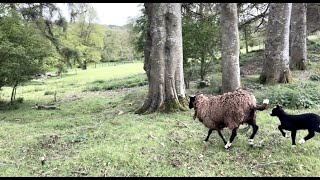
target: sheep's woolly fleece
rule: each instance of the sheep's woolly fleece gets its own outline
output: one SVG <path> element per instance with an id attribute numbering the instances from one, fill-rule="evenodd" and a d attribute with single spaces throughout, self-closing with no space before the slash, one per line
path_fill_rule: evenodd
<path id="1" fill-rule="evenodd" d="M 239 91 L 232 93 L 226 93 L 222 95 L 208 97 L 202 94 L 196 96 L 196 115 L 203 124 L 210 129 L 221 129 L 228 126 L 229 129 L 233 129 L 246 122 L 252 115 L 253 110 L 256 106 L 256 100 L 255 96 L 250 93 L 246 91 Z"/>

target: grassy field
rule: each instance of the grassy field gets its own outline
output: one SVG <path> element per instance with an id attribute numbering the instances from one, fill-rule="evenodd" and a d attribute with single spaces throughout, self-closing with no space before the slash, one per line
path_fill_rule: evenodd
<path id="1" fill-rule="evenodd" d="M 25 102 L 0 111 L 0 176 L 320 176 L 320 160 L 319 156 L 320 140 L 319 135 L 302 145 L 298 144 L 296 148 L 291 148 L 291 139 L 283 138 L 277 128 L 279 120 L 268 115 L 272 109 L 257 113 L 257 121 L 260 128 L 255 138 L 255 147 L 248 146 L 248 139 L 252 130 L 241 127 L 231 149 L 225 151 L 222 141 L 216 132 L 213 133 L 208 144 L 202 142 L 207 134 L 207 129 L 197 120 L 192 119 L 193 110 L 181 113 L 163 114 L 137 115 L 133 113 L 142 103 L 147 93 L 146 79 L 142 63 L 133 63 L 114 66 L 103 66 L 96 68 L 90 68 L 86 71 L 78 70 L 76 74 L 72 71 L 62 77 L 29 83 L 17 89 L 17 97 L 22 97 Z M 62 110 L 35 110 L 30 108 L 36 103 L 43 104 L 55 104 Z M 287 109 L 291 113 L 314 112 L 320 114 L 320 108 L 311 109 Z M 1 98 L 9 101 L 11 88 L 4 88 Z M 242 79 L 244 84 L 251 84 L 257 76 L 248 76 Z M 262 87 L 255 90 L 259 102 L 261 102 L 264 92 Z M 296 83 L 307 80 L 298 71 L 293 74 L 300 77 Z M 307 131 L 298 131 L 297 140 L 305 136 Z M 223 133 L 228 139 L 231 133 L 227 128 Z M 53 102 L 53 94 L 56 90 L 58 102 Z"/>

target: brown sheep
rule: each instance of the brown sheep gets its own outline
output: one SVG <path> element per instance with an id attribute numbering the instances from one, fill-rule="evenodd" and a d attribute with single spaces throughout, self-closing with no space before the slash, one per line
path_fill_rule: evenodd
<path id="1" fill-rule="evenodd" d="M 268 107 L 269 100 L 264 100 L 262 106 L 256 106 L 256 99 L 254 95 L 246 91 L 241 90 L 231 93 L 226 93 L 222 95 L 208 97 L 202 94 L 194 96 L 190 96 L 189 109 L 195 108 L 194 119 L 198 118 L 200 122 L 201 122 L 209 129 L 207 137 L 204 141 L 207 142 L 213 130 L 217 130 L 219 135 L 222 139 L 225 145 L 226 149 L 230 148 L 233 141 L 237 134 L 237 130 L 241 124 L 247 123 L 253 127 L 253 132 L 249 140 L 249 144 L 253 146 L 253 139 L 258 130 L 259 126 L 256 125 L 256 109 L 261 111 L 267 109 Z M 232 130 L 231 137 L 227 143 L 221 132 L 221 130 L 226 127 Z"/>

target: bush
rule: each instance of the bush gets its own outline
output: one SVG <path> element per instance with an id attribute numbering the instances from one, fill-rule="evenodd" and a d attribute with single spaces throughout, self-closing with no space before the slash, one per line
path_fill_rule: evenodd
<path id="1" fill-rule="evenodd" d="M 45 91 L 44 95 L 53 95 L 55 93 L 52 91 Z"/>
<path id="2" fill-rule="evenodd" d="M 24 99 L 25 98 L 20 97 L 16 99 L 16 102 L 21 103 L 23 103 Z"/>
<path id="3" fill-rule="evenodd" d="M 274 106 L 278 104 L 288 108 L 292 108 L 296 109 L 303 108 L 314 108 L 319 107 L 320 103 L 320 92 L 318 89 L 317 85 L 313 83 L 309 83 L 305 84 L 291 84 L 272 86 L 268 86 L 261 89 L 263 90 L 256 94 L 258 100 L 259 99 L 266 99 L 266 98 L 270 100 L 270 106 Z"/>
<path id="4" fill-rule="evenodd" d="M 86 89 L 89 91 L 98 91 L 103 90 L 98 86 L 93 86 Z"/>
<path id="5" fill-rule="evenodd" d="M 106 82 L 103 80 L 97 80 L 92 83 L 100 83 L 101 84 Z"/>

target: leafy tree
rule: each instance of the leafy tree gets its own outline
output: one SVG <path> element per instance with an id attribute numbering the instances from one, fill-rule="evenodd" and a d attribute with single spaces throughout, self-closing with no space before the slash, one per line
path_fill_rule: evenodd
<path id="1" fill-rule="evenodd" d="M 183 30 L 184 56 L 186 59 L 185 65 L 189 64 L 193 59 L 196 64 L 200 65 L 200 69 L 198 72 L 201 80 L 204 80 L 206 75 L 212 68 L 213 61 L 217 59 L 219 54 L 220 48 L 220 36 L 219 27 L 215 18 L 216 17 L 209 17 L 211 18 L 202 19 L 194 21 L 187 19 L 183 19 Z M 190 69 L 186 69 L 186 72 L 190 71 Z"/>
<path id="2" fill-rule="evenodd" d="M 13 88 L 12 93 L 11 99 L 11 103 L 15 100 L 15 96 L 17 87 L 23 83 L 29 80 L 34 75 L 43 72 L 43 66 L 45 59 L 53 55 L 51 46 L 48 41 L 41 36 L 39 36 L 39 32 L 36 30 L 32 24 L 25 23 L 13 10 L 11 15 L 3 17 L 0 20 L 0 64 L 0 79 L 1 85 L 11 86 Z"/>
<path id="3" fill-rule="evenodd" d="M 218 22 L 218 17 L 211 9 L 216 7 L 216 5 L 212 3 L 193 3 L 182 6 L 184 7 L 182 31 L 183 31 L 183 49 L 184 69 L 186 84 L 187 89 L 190 80 L 195 80 L 198 76 L 202 80 L 206 79 L 207 74 L 213 70 L 213 65 L 214 61 L 218 59 L 220 55 L 221 43 L 220 28 Z"/>
<path id="4" fill-rule="evenodd" d="M 104 46 L 102 55 L 103 59 L 103 61 L 108 62 L 115 62 L 120 61 L 131 60 L 133 59 L 134 51 L 135 51 L 133 46 L 131 43 L 129 35 L 129 30 L 126 28 L 119 28 L 115 29 L 107 28 L 106 33 L 104 39 Z"/>
<path id="5" fill-rule="evenodd" d="M 142 57 L 144 52 L 145 39 L 146 35 L 147 23 L 147 16 L 146 11 L 144 7 L 142 7 L 141 10 L 141 15 L 137 17 L 131 19 L 129 23 L 130 41 L 132 44 L 136 53 L 136 57 Z"/>
<path id="6" fill-rule="evenodd" d="M 61 41 L 65 46 L 70 47 L 73 49 L 75 49 L 78 54 L 80 63 L 75 60 L 74 59 L 74 64 L 76 64 L 80 66 L 82 65 L 82 69 L 86 69 L 86 64 L 89 63 L 96 63 L 100 61 L 101 59 L 101 53 L 103 46 L 103 40 L 105 29 L 100 25 L 96 24 L 92 24 L 90 28 L 91 29 L 87 38 L 82 37 L 83 31 L 82 33 L 81 24 L 77 22 L 70 24 L 65 37 L 61 37 Z"/>
<path id="7" fill-rule="evenodd" d="M 69 41 L 72 41 L 72 43 L 69 43 L 69 46 L 77 50 L 81 63 L 78 65 L 82 65 L 82 69 L 86 69 L 87 63 L 94 62 L 99 62 L 101 59 L 101 50 L 103 46 L 104 29 L 100 26 L 94 23 L 98 18 L 95 9 L 90 5 L 86 3 L 81 3 L 76 6 L 78 12 L 81 12 L 75 20 L 76 21 L 70 25 L 72 25 L 68 31 L 68 35 L 70 35 Z"/>

